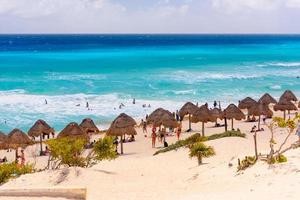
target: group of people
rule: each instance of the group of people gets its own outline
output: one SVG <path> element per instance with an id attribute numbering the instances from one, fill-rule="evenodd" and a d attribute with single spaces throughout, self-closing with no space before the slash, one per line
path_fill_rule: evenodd
<path id="1" fill-rule="evenodd" d="M 163 146 L 166 147 L 168 146 L 168 143 L 166 141 L 166 136 L 170 135 L 166 132 L 166 128 L 161 128 L 160 126 L 158 132 L 157 129 L 154 125 L 151 130 L 152 148 L 155 148 L 156 146 L 156 140 L 157 140 L 165 145 Z M 171 129 L 169 129 L 171 134 L 172 134 L 174 130 L 175 134 L 176 132 L 177 140 L 180 140 L 181 132 L 182 132 L 181 123 L 175 130 Z M 143 125 L 143 132 L 147 133 L 147 127 L 144 127 Z"/>

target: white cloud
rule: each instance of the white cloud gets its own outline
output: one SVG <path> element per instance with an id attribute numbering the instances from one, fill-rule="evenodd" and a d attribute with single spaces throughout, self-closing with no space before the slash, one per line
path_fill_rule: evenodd
<path id="1" fill-rule="evenodd" d="M 247 10 L 273 10 L 279 7 L 280 6 L 281 0 L 212 0 L 212 3 L 215 8 L 224 9 L 226 9 L 230 11 Z"/>
<path id="2" fill-rule="evenodd" d="M 166 33 L 182 32 L 203 33 L 222 32 L 220 33 L 263 32 L 300 32 L 300 27 L 294 26 L 288 27 L 288 24 L 296 23 L 300 16 L 300 0 L 196 0 L 152 0 L 150 4 L 148 0 L 56 0 L 0 0 L 0 33 L 6 33 L 10 32 L 17 33 L 45 32 L 56 33 L 107 33 L 132 32 L 143 33 L 147 32 Z"/>

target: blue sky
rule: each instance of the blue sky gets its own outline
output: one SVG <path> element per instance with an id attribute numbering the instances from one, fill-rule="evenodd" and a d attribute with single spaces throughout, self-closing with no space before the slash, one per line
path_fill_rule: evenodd
<path id="1" fill-rule="evenodd" d="M 0 33 L 300 33 L 299 18 L 300 20 L 300 0 L 0 0 Z"/>

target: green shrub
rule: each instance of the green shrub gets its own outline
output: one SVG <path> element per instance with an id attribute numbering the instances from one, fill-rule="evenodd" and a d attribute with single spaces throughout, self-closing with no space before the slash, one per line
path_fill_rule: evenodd
<path id="1" fill-rule="evenodd" d="M 245 138 L 246 135 L 245 134 L 240 132 L 241 131 L 229 131 L 219 134 L 214 134 L 206 137 L 201 135 L 200 133 L 196 133 L 187 138 L 183 140 L 180 140 L 173 144 L 172 144 L 165 148 L 157 151 L 153 154 L 156 155 L 162 153 L 168 152 L 169 151 L 176 150 L 182 147 L 190 147 L 188 146 L 195 144 L 193 143 L 201 142 L 205 141 L 218 139 L 226 137 L 241 137 Z"/>
<path id="2" fill-rule="evenodd" d="M 208 139 L 205 137 L 201 136 L 201 134 L 200 133 L 196 133 L 183 140 L 180 140 L 173 144 L 169 145 L 169 146 L 154 153 L 154 155 L 156 155 L 160 153 L 164 153 L 169 151 L 176 150 L 182 147 L 186 147 L 200 141 L 205 141 Z"/>
<path id="3" fill-rule="evenodd" d="M 4 163 L 0 165 L 0 184 L 2 184 L 6 182 L 11 178 L 14 178 L 19 176 L 23 174 L 31 173 L 34 171 L 33 167 L 34 166 L 29 164 L 22 166 L 20 166 L 14 162 L 12 163 Z"/>
<path id="4" fill-rule="evenodd" d="M 278 163 L 282 163 L 287 162 L 287 158 L 282 154 L 279 154 L 281 155 L 272 158 L 271 163 L 272 164 Z"/>
<path id="5" fill-rule="evenodd" d="M 190 151 L 189 155 L 191 158 L 196 157 L 198 160 L 198 165 L 201 165 L 202 163 L 202 158 L 207 158 L 215 155 L 215 151 L 214 150 L 211 146 L 207 146 L 203 143 L 202 142 L 198 142 L 190 146 Z"/>
<path id="6" fill-rule="evenodd" d="M 57 168 L 61 166 L 61 165 L 65 165 L 69 167 L 75 166 L 80 167 L 88 167 L 94 164 L 98 161 L 115 159 L 117 155 L 115 151 L 115 146 L 113 143 L 113 138 L 109 137 L 100 138 L 93 146 L 92 150 L 86 155 L 86 153 L 84 156 L 86 140 L 77 138 L 73 138 L 65 137 L 66 138 L 55 139 L 49 140 L 46 142 L 50 150 L 51 157 L 51 161 L 53 165 L 52 168 Z"/>
<path id="7" fill-rule="evenodd" d="M 87 142 L 85 139 L 74 138 L 64 137 L 65 138 L 54 139 L 48 140 L 46 143 L 48 146 L 50 150 L 51 154 L 51 159 L 54 163 L 58 163 L 53 168 L 57 168 L 61 165 L 66 165 L 70 167 L 73 166 L 77 166 L 82 167 L 86 166 L 86 161 L 85 157 L 82 156 L 83 150 L 84 152 L 84 147 Z"/>
<path id="8" fill-rule="evenodd" d="M 287 162 L 287 158 L 282 154 L 280 154 L 276 159 L 276 160 L 278 163 L 282 163 Z"/>
<path id="9" fill-rule="evenodd" d="M 244 170 L 249 167 L 255 164 L 256 162 L 256 157 L 254 156 L 246 156 L 245 159 L 244 158 L 241 162 L 240 160 L 237 170 L 238 168 L 238 171 Z"/>
<path id="10" fill-rule="evenodd" d="M 116 158 L 117 156 L 117 154 L 115 150 L 114 139 L 115 138 L 109 137 L 106 137 L 102 138 L 101 140 L 101 138 L 94 144 L 93 151 L 94 154 L 93 159 L 100 161 L 107 159 L 107 160 L 111 160 Z"/>
<path id="11" fill-rule="evenodd" d="M 227 131 L 223 133 L 219 134 L 214 134 L 207 137 L 208 140 L 213 140 L 222 138 L 227 137 L 240 137 L 245 138 L 246 136 L 246 134 L 242 133 L 239 131 L 235 131 L 231 130 L 233 131 Z"/>

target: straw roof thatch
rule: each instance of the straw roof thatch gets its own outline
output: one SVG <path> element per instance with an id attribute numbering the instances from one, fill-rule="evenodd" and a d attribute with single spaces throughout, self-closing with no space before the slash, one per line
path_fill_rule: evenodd
<path id="1" fill-rule="evenodd" d="M 37 137 L 43 134 L 49 134 L 54 133 L 54 129 L 49 126 L 44 120 L 38 119 L 40 120 L 37 120 L 33 126 L 29 129 L 28 134 L 31 137 Z"/>
<path id="2" fill-rule="evenodd" d="M 188 103 L 185 103 L 179 111 L 179 114 L 182 119 L 185 115 L 191 114 L 192 115 L 198 108 L 197 106 L 190 102 L 186 102 Z"/>
<path id="3" fill-rule="evenodd" d="M 272 103 L 272 104 L 276 104 L 277 102 L 270 94 L 266 93 L 259 99 L 259 100 L 258 102 L 262 104 L 268 105 Z"/>
<path id="4" fill-rule="evenodd" d="M 218 108 L 213 108 L 215 109 L 212 109 L 209 111 L 211 119 L 212 122 L 216 122 L 218 120 L 216 119 L 221 119 L 221 121 L 224 117 L 224 114 L 222 110 Z"/>
<path id="5" fill-rule="evenodd" d="M 290 101 L 285 99 L 281 99 L 278 103 L 274 105 L 274 110 L 276 111 L 280 110 L 278 111 L 288 111 L 297 110 L 297 107 Z"/>
<path id="6" fill-rule="evenodd" d="M 273 112 L 270 109 L 266 104 L 258 103 L 254 104 L 248 111 L 249 116 L 250 115 L 259 116 L 263 115 L 267 117 L 271 117 L 273 116 Z"/>
<path id="7" fill-rule="evenodd" d="M 57 137 L 58 138 L 66 137 L 70 137 L 81 138 L 88 139 L 88 135 L 77 123 L 73 122 L 70 123 L 61 131 Z"/>
<path id="8" fill-rule="evenodd" d="M 283 100 L 284 99 L 288 101 L 297 101 L 297 98 L 292 91 L 288 90 L 286 90 L 281 96 L 279 101 Z"/>
<path id="9" fill-rule="evenodd" d="M 8 136 L 2 132 L 0 130 L 0 149 L 6 149 L 7 147 L 8 140 Z"/>
<path id="10" fill-rule="evenodd" d="M 201 107 L 196 110 L 193 114 L 193 115 L 191 119 L 193 123 L 202 122 L 207 123 L 205 122 L 211 121 L 210 111 L 209 110 L 207 107 L 208 106 L 202 105 Z"/>
<path id="11" fill-rule="evenodd" d="M 224 111 L 224 117 L 226 117 L 228 119 L 233 119 L 240 120 L 245 119 L 245 115 L 244 114 L 236 105 L 232 104 L 230 104 Z"/>
<path id="12" fill-rule="evenodd" d="M 162 108 L 158 108 L 149 115 L 147 121 L 148 124 L 153 124 L 154 126 L 158 126 L 162 125 L 166 127 L 174 128 L 178 127 L 178 124 L 174 117 L 174 115 L 169 111 Z"/>
<path id="13" fill-rule="evenodd" d="M 238 108 L 243 109 L 249 109 L 253 105 L 258 102 L 255 101 L 255 100 L 250 97 L 246 97 L 246 98 L 240 101 L 239 100 Z"/>
<path id="14" fill-rule="evenodd" d="M 136 124 L 135 120 L 131 117 L 124 113 L 123 113 L 119 115 L 112 123 L 106 134 L 109 136 L 122 136 L 126 134 L 129 135 L 136 135 L 137 133 L 134 127 Z"/>
<path id="15" fill-rule="evenodd" d="M 13 129 L 8 135 L 8 143 L 10 148 L 13 148 L 24 147 L 33 143 L 33 142 L 24 132 L 19 129 Z"/>
<path id="16" fill-rule="evenodd" d="M 83 119 L 80 125 L 79 125 L 85 132 L 90 133 L 90 132 L 95 133 L 99 133 L 100 131 L 96 125 L 95 124 L 93 120 L 89 118 L 85 118 L 87 119 Z"/>

